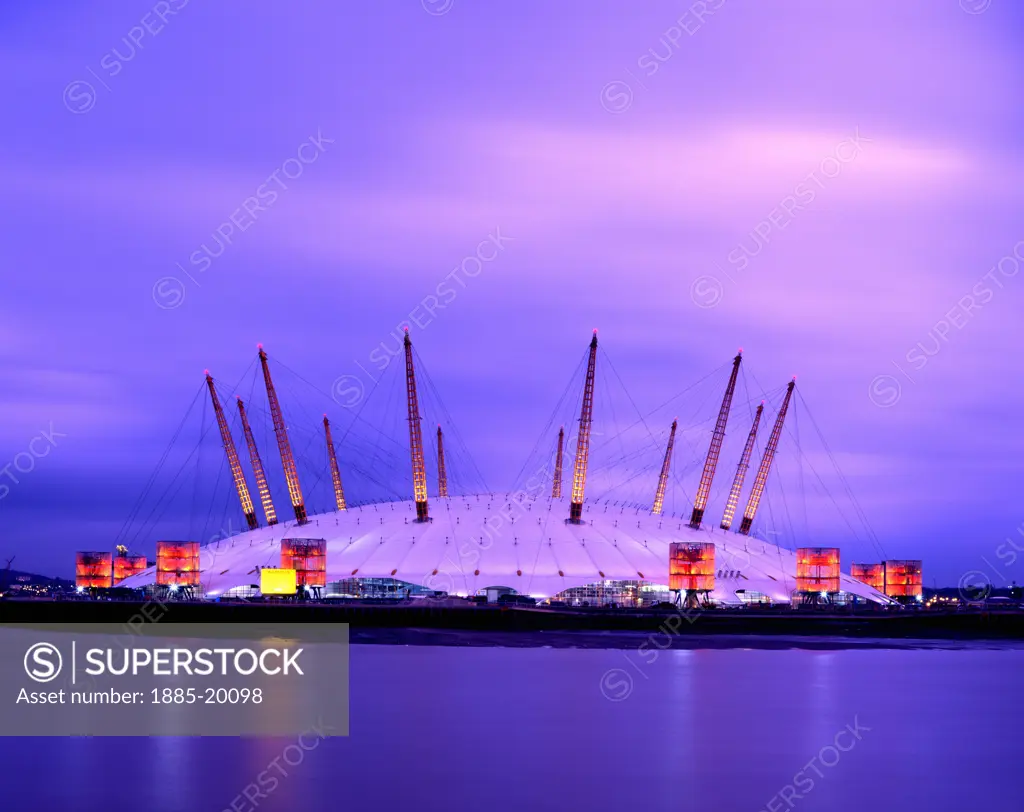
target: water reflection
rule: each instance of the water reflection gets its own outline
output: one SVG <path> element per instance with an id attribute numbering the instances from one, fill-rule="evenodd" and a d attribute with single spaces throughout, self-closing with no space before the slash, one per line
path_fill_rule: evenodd
<path id="1" fill-rule="evenodd" d="M 1004 808 L 1020 789 L 1013 735 L 1024 718 L 1017 678 L 1024 664 L 1024 650 L 917 651 L 672 650 L 651 661 L 635 660 L 643 676 L 615 650 L 353 646 L 350 738 L 323 740 L 310 750 L 289 750 L 292 764 L 271 792 L 257 777 L 296 740 L 178 739 L 9 739 L 0 743 L 8 807 L 171 810 L 226 809 L 240 796 L 239 809 L 346 808 L 370 800 L 374 807 L 440 810 L 485 809 L 762 809 L 788 787 L 813 759 L 821 773 L 810 792 L 798 799 L 800 809 L 863 810 L 867 791 L 886 805 L 932 809 Z M 613 668 L 632 669 L 635 690 L 620 702 L 603 696 L 600 677 Z M 865 730 L 854 747 L 840 751 L 835 736 L 857 720 Z M 244 801 L 246 787 L 259 806 Z"/>

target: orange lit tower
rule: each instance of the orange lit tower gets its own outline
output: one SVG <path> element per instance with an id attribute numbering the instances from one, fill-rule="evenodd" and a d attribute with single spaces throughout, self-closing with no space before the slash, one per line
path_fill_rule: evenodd
<path id="1" fill-rule="evenodd" d="M 200 547 L 199 542 L 157 541 L 157 550 L 156 585 L 175 587 L 197 587 L 200 582 Z"/>
<path id="2" fill-rule="evenodd" d="M 410 444 L 415 504 L 416 502 L 417 521 L 423 522 L 429 521 L 426 478 L 422 437 L 411 340 L 406 326 L 404 340 Z"/>
<path id="3" fill-rule="evenodd" d="M 596 358 L 598 342 L 596 328 L 591 342 L 581 410 L 580 425 L 578 430 L 569 523 L 579 524 L 581 520 L 585 488 L 593 410 L 593 401 L 596 365 Z"/>
<path id="4" fill-rule="evenodd" d="M 325 432 L 329 464 L 336 500 L 337 511 L 342 511 L 346 510 L 346 504 L 340 472 L 336 456 L 336 452 L 332 437 L 329 421 L 326 413 L 323 420 Z"/>
<path id="5" fill-rule="evenodd" d="M 923 594 L 922 565 L 921 560 L 888 560 L 883 563 L 884 571 L 884 591 L 887 596 L 895 598 L 901 602 L 919 600 Z"/>
<path id="6" fill-rule="evenodd" d="M 669 546 L 669 589 L 678 593 L 688 607 L 707 602 L 707 596 L 715 587 L 715 544 L 710 542 L 672 542 Z"/>
<path id="7" fill-rule="evenodd" d="M 322 588 L 326 586 L 326 576 L 327 548 L 325 539 L 286 538 L 281 541 L 281 568 L 296 570 L 296 582 L 298 586 L 305 586 L 313 588 Z"/>
<path id="8" fill-rule="evenodd" d="M 438 476 L 439 498 L 448 498 L 448 489 L 444 455 L 443 436 L 441 427 L 439 424 L 437 431 Z"/>
<path id="9" fill-rule="evenodd" d="M 689 524 L 691 528 L 698 529 L 700 528 L 710 492 L 714 475 L 724 438 L 729 414 L 742 357 L 742 350 L 733 359 L 733 366 L 718 416 L 702 474 Z"/>
<path id="10" fill-rule="evenodd" d="M 784 421 L 792 393 L 795 387 L 795 376 L 787 387 L 787 391 L 764 452 L 747 504 L 741 524 L 739 532 L 745 535 L 749 535 L 767 480 L 775 453 L 780 439 Z"/>
<path id="11" fill-rule="evenodd" d="M 113 554 L 108 552 L 76 552 L 76 588 L 110 588 L 113 584 Z"/>
<path id="12" fill-rule="evenodd" d="M 561 426 L 559 431 L 556 454 L 555 467 L 552 489 L 552 499 L 560 499 L 562 495 L 563 456 L 564 438 L 564 426 Z"/>
<path id="13" fill-rule="evenodd" d="M 658 515 L 662 513 L 664 498 L 670 469 L 672 453 L 677 426 L 677 420 L 674 420 L 671 426 L 669 438 L 665 454 L 654 501 L 651 514 Z"/>
<path id="14" fill-rule="evenodd" d="M 268 526 L 277 525 L 276 511 L 273 504 L 265 473 L 247 417 L 242 399 L 238 397 L 237 403 L 240 416 L 258 491 Z"/>
<path id="15" fill-rule="evenodd" d="M 206 370 L 206 381 L 210 394 L 222 441 L 225 450 L 232 475 L 249 530 L 257 529 L 258 525 L 254 507 L 239 459 L 237 450 L 216 391 L 212 376 Z"/>
<path id="16" fill-rule="evenodd" d="M 277 441 L 287 484 L 296 519 L 299 524 L 307 522 L 307 515 L 299 481 L 295 462 L 287 435 L 287 431 L 269 369 L 267 355 L 259 344 L 259 357 L 261 364 Z"/>
<path id="17" fill-rule="evenodd" d="M 880 592 L 885 593 L 885 564 L 859 564 L 855 563 L 851 565 L 851 577 L 870 586 Z"/>
<path id="18" fill-rule="evenodd" d="M 727 502 L 721 525 L 722 529 L 727 530 L 731 528 L 732 523 L 741 493 L 745 477 L 753 450 L 760 421 L 764 407 L 763 400 L 756 411 L 753 423 L 744 448 L 734 479 Z"/>
<path id="19" fill-rule="evenodd" d="M 113 561 L 113 582 L 115 586 L 122 581 L 145 570 L 147 566 L 147 558 L 143 555 L 129 555 L 128 548 L 124 545 L 117 545 Z"/>
<path id="20" fill-rule="evenodd" d="M 818 603 L 819 597 L 829 600 L 840 591 L 840 550 L 836 548 L 797 548 L 796 590 L 802 597 L 805 603 Z"/>

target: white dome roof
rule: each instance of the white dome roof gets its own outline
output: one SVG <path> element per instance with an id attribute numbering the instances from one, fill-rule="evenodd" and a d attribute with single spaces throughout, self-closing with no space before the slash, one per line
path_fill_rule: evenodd
<path id="1" fill-rule="evenodd" d="M 379 503 L 314 516 L 302 527 L 291 521 L 253 530 L 207 545 L 201 549 L 201 583 L 206 594 L 220 594 L 235 587 L 259 583 L 258 567 L 280 567 L 280 543 L 283 538 L 321 538 L 327 541 L 327 582 L 350 578 L 392 578 L 455 594 L 474 594 L 485 587 L 504 586 L 534 597 L 550 597 L 566 589 L 609 580 L 641 580 L 668 585 L 668 543 L 675 541 L 710 541 L 716 545 L 716 587 L 710 596 L 719 603 L 739 604 L 737 590 L 762 593 L 776 602 L 788 602 L 795 587 L 796 554 L 756 538 L 714 529 L 692 530 L 681 516 L 654 516 L 646 509 L 591 502 L 584 503 L 583 524 L 568 524 L 569 499 L 524 499 L 521 493 L 456 497 L 430 500 L 430 523 L 417 523 L 414 501 Z M 842 590 L 876 602 L 887 603 L 891 600 L 865 584 L 843 574 Z M 120 583 L 127 587 L 141 587 L 154 583 L 153 567 Z"/>

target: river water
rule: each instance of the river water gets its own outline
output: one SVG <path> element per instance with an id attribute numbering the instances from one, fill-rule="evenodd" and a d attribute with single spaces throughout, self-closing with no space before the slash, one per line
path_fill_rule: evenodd
<path id="1" fill-rule="evenodd" d="M 1024 716 L 1024 649 L 975 646 L 957 650 L 633 650 L 355 645 L 351 657 L 351 736 L 306 742 L 308 750 L 293 747 L 295 739 L 0 739 L 0 794 L 4 808 L 173 812 L 325 809 L 478 810 L 712 810 L 950 810 L 973 809 L 1024 810 L 1021 727 Z"/>

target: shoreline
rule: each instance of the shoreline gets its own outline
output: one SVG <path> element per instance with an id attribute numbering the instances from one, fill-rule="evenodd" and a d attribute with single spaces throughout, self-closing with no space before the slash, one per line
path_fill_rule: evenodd
<path id="1" fill-rule="evenodd" d="M 580 631 L 558 632 L 475 632 L 414 628 L 400 629 L 354 628 L 350 629 L 350 645 L 387 645 L 410 646 L 579 649 L 594 650 L 635 650 L 639 649 L 696 651 L 701 650 L 792 650 L 825 651 L 852 650 L 865 651 L 888 650 L 1024 650 L 1024 640 L 998 639 L 850 638 L 804 636 L 743 634 L 686 636 L 659 632 L 592 632 Z"/>
<path id="2" fill-rule="evenodd" d="M 0 624 L 97 623 L 128 624 L 131 628 L 160 623 L 348 623 L 353 644 L 591 648 L 628 648 L 655 637 L 662 648 L 903 648 L 960 647 L 970 645 L 1024 646 L 1024 612 L 991 610 L 948 612 L 914 610 L 861 612 L 780 610 L 582 610 L 415 602 L 403 604 L 229 603 L 170 601 L 67 601 L 10 599 L 0 601 Z"/>

